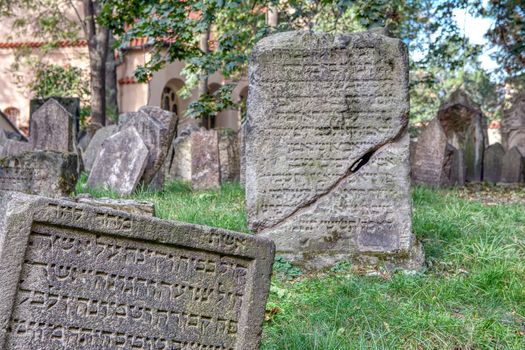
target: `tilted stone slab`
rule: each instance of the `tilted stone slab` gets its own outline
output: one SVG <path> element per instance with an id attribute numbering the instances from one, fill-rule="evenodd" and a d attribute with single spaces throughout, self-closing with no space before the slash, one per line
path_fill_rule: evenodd
<path id="1" fill-rule="evenodd" d="M 253 50 L 249 73 L 250 90 L 246 126 L 246 195 L 249 226 L 254 231 L 276 241 L 278 253 L 309 269 L 320 269 L 344 260 L 365 257 L 395 258 L 407 257 L 410 263 L 419 264 L 411 256 L 418 247 L 412 233 L 409 167 L 408 110 L 408 64 L 406 48 L 399 40 L 372 33 L 334 35 L 302 31 L 275 34 L 260 41 Z"/>
<path id="2" fill-rule="evenodd" d="M 237 350 L 258 349 L 269 288 L 275 246 L 268 240 L 220 229 L 137 216 L 125 212 L 39 197 L 9 195 L 4 197 L 0 204 L 3 214 L 0 223 L 0 340 L 3 350 L 22 349 L 92 349 L 103 350 L 126 349 L 198 349 Z"/>
<path id="3" fill-rule="evenodd" d="M 218 134 L 217 130 L 209 130 L 201 129 L 191 134 L 191 147 L 192 175 L 192 187 L 196 189 L 206 189 L 215 188 L 220 186 L 220 176 L 219 153 Z"/>
<path id="4" fill-rule="evenodd" d="M 53 197 L 61 197 L 68 196 L 74 191 L 76 183 L 78 179 L 78 156 L 73 153 L 65 153 L 50 151 L 35 151 L 22 153 L 17 155 L 0 158 L 0 191 L 16 191 L 28 194 L 41 195 Z"/>
<path id="5" fill-rule="evenodd" d="M 73 116 L 59 103 L 55 99 L 50 99 L 31 115 L 30 136 L 30 140 L 34 150 L 49 150 L 61 152 L 75 152 L 76 144 L 73 122 Z"/>
<path id="6" fill-rule="evenodd" d="M 505 151 L 503 147 L 500 143 L 495 143 L 486 148 L 484 154 L 483 179 L 484 181 L 492 183 L 496 183 L 500 182 L 501 178 L 502 169 L 503 161 L 505 155 Z"/>
<path id="7" fill-rule="evenodd" d="M 84 166 L 85 170 L 89 172 L 92 168 L 94 162 L 100 151 L 101 147 L 105 140 L 115 134 L 118 130 L 118 125 L 110 125 L 105 127 L 98 129 L 93 137 L 89 143 L 83 155 Z"/>
<path id="8" fill-rule="evenodd" d="M 140 135 L 134 127 L 130 127 L 117 133 L 106 140 L 103 144 L 98 156 L 95 161 L 87 182 L 87 186 L 91 188 L 107 189 L 112 190 L 121 194 L 130 194 L 134 191 L 138 184 L 148 163 L 148 149 L 144 143 Z"/>

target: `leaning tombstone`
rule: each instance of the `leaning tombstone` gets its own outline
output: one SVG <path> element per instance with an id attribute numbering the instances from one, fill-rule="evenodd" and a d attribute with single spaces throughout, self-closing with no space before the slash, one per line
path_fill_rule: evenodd
<path id="1" fill-rule="evenodd" d="M 223 129 L 218 131 L 219 135 L 219 144 L 220 174 L 221 182 L 230 182 L 239 181 L 240 177 L 240 146 L 239 133 L 231 129 Z"/>
<path id="2" fill-rule="evenodd" d="M 113 135 L 104 142 L 98 155 L 95 161 L 87 182 L 87 186 L 93 189 L 104 189 L 114 191 L 120 194 L 125 195 L 131 194 L 136 188 L 144 172 L 148 159 L 148 150 L 140 135 L 134 127 L 130 127 Z"/>
<path id="3" fill-rule="evenodd" d="M 391 267 L 420 268 L 422 261 L 421 248 L 412 232 L 408 122 L 408 59 L 406 47 L 400 40 L 369 32 L 352 34 L 329 34 L 301 31 L 274 34 L 261 40 L 254 48 L 249 68 L 250 90 L 245 128 L 246 156 L 246 198 L 249 227 L 258 234 L 275 241 L 279 255 L 308 270 L 319 270 L 343 261 L 354 261 L 359 264 L 384 264 Z"/>
<path id="4" fill-rule="evenodd" d="M 243 350 L 259 348 L 274 256 L 274 246 L 270 241 L 244 234 L 213 228 L 134 215 L 121 211 L 65 201 L 10 193 L 0 197 L 0 208 L 5 215 L 0 222 L 0 325 L 0 342 L 3 350 L 26 349 L 95 349 L 99 350 L 128 349 L 188 349 Z"/>
<path id="5" fill-rule="evenodd" d="M 524 181 L 524 160 L 523 156 L 517 147 L 513 147 L 513 148 L 506 152 L 502 162 L 501 178 L 501 182 L 511 184 L 519 183 Z"/>
<path id="6" fill-rule="evenodd" d="M 16 155 L 0 158 L 0 191 L 15 191 L 22 192 L 27 194 L 40 195 L 51 197 L 63 197 L 68 196 L 75 190 L 75 186 L 78 178 L 78 156 L 73 153 L 64 153 L 52 151 L 35 151 L 33 152 L 27 152 Z"/>
<path id="7" fill-rule="evenodd" d="M 496 183 L 500 182 L 501 178 L 502 166 L 503 160 L 505 156 L 505 151 L 503 147 L 500 143 L 495 143 L 486 148 L 484 154 L 483 177 L 484 181 L 492 183 Z"/>
<path id="8" fill-rule="evenodd" d="M 208 189 L 220 187 L 220 174 L 219 155 L 218 134 L 217 130 L 209 130 L 201 129 L 192 133 L 191 136 L 192 187 L 196 189 Z"/>
<path id="9" fill-rule="evenodd" d="M 86 171 L 90 171 L 96 158 L 99 153 L 102 146 L 103 142 L 118 131 L 118 126 L 114 125 L 111 125 L 104 127 L 97 130 L 86 149 L 83 153 L 83 157 L 84 167 Z"/>
<path id="10" fill-rule="evenodd" d="M 451 149 L 447 141 L 447 137 L 442 127 L 437 119 L 433 119 L 426 127 L 418 138 L 413 157 L 413 161 L 411 165 L 412 177 L 414 184 L 435 187 L 448 186 L 452 180 L 450 179 L 452 162 L 451 161 L 453 154 Z"/>
<path id="11" fill-rule="evenodd" d="M 449 143 L 459 150 L 463 152 L 465 164 L 467 181 L 481 181 L 482 177 L 483 153 L 485 146 L 488 142 L 486 134 L 486 121 L 481 110 L 470 98 L 463 90 L 456 90 L 451 95 L 447 101 L 441 106 L 438 112 L 438 118 L 448 138 Z"/>
<path id="12" fill-rule="evenodd" d="M 120 131 L 133 127 L 137 130 L 149 151 L 148 162 L 141 181 L 146 185 L 149 185 L 163 165 L 174 137 L 176 130 L 177 117 L 174 113 L 163 110 L 157 107 L 142 107 L 138 112 L 127 119 L 118 127 Z"/>
<path id="13" fill-rule="evenodd" d="M 76 146 L 75 134 L 73 126 L 73 117 L 67 110 L 54 99 L 50 99 L 37 110 L 33 114 L 31 118 L 30 139 L 34 150 L 49 150 L 61 152 L 76 152 Z"/>
<path id="14" fill-rule="evenodd" d="M 34 99 L 30 100 L 30 112 L 31 120 L 33 114 L 42 106 L 51 99 L 55 100 L 69 112 L 73 118 L 73 123 L 76 135 L 79 135 L 80 129 L 80 99 L 75 97 L 60 97 L 55 96 L 42 99 Z"/>

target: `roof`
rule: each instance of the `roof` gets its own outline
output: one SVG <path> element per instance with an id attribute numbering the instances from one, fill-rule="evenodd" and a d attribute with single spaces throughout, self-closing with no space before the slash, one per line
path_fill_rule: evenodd
<path id="1" fill-rule="evenodd" d="M 39 48 L 46 45 L 52 44 L 52 42 L 38 41 L 22 41 L 16 42 L 0 42 L 0 49 L 5 49 L 28 48 Z M 54 43 L 57 47 L 63 48 L 68 47 L 87 47 L 87 40 L 62 40 Z"/>

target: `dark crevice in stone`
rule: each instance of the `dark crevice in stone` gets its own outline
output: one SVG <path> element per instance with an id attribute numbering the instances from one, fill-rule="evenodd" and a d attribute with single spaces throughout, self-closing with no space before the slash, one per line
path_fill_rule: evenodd
<path id="1" fill-rule="evenodd" d="M 354 162 L 350 168 L 350 172 L 352 173 L 356 173 L 359 169 L 368 163 L 371 158 L 375 153 L 377 149 L 373 149 L 367 153 L 362 157 Z"/>

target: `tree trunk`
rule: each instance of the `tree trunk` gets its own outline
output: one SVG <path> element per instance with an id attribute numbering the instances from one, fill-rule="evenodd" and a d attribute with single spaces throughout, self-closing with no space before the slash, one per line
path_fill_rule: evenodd
<path id="1" fill-rule="evenodd" d="M 86 28 L 86 33 L 88 45 L 90 62 L 91 74 L 91 121 L 92 125 L 95 129 L 104 126 L 106 121 L 106 93 L 105 89 L 106 71 L 106 64 L 108 49 L 108 41 L 109 29 L 96 25 L 96 17 L 101 8 L 100 4 L 95 0 L 83 0 L 85 14 Z"/>
<path id="2" fill-rule="evenodd" d="M 200 98 L 208 93 L 208 72 L 204 70 L 199 78 L 198 93 L 198 97 Z M 200 42 L 199 46 L 204 55 L 209 54 L 210 26 L 208 26 L 207 30 L 201 34 Z M 201 118 L 201 126 L 206 127 L 204 128 L 211 129 L 211 117 L 208 115 L 202 115 Z"/>
<path id="3" fill-rule="evenodd" d="M 113 47 L 115 40 L 114 36 L 110 33 L 108 37 L 108 50 L 106 62 L 106 76 L 105 80 L 106 86 L 105 85 L 106 93 L 106 117 L 116 122 L 118 121 L 119 109 L 118 111 L 117 86 L 117 76 L 116 69 L 119 63 L 115 58 Z"/>

